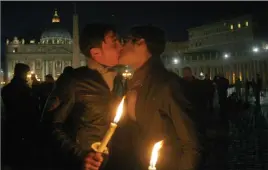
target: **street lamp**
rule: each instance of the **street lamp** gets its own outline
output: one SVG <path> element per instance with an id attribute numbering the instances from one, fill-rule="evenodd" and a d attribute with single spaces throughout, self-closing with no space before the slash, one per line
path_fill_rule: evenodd
<path id="1" fill-rule="evenodd" d="M 173 60 L 173 64 L 178 64 L 179 63 L 179 59 L 175 58 Z"/>
<path id="2" fill-rule="evenodd" d="M 253 47 L 252 51 L 256 53 L 259 52 L 259 48 L 257 47 Z"/>
<path id="3" fill-rule="evenodd" d="M 230 57 L 230 55 L 226 53 L 223 55 L 225 59 L 226 59 Z"/>

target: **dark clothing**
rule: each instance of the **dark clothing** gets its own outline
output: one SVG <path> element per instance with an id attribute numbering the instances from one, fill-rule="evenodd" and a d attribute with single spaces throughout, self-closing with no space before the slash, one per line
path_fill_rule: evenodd
<path id="1" fill-rule="evenodd" d="M 191 106 L 189 114 L 191 114 L 191 118 L 197 123 L 199 131 L 203 133 L 205 133 L 206 128 L 207 112 L 207 99 L 206 95 L 205 84 L 202 80 L 196 79 L 195 80 L 194 76 L 192 80 L 184 79 L 180 82 L 182 86 L 182 91 L 187 100 L 190 102 Z"/>
<path id="2" fill-rule="evenodd" d="M 160 62 L 156 62 L 150 61 L 153 62 L 147 76 L 144 80 L 137 99 L 136 110 L 137 124 L 141 127 L 139 144 L 140 153 L 139 157 L 143 168 L 147 168 L 150 157 L 147 153 L 151 153 L 152 145 L 161 140 L 165 140 L 165 144 L 161 151 L 161 155 L 168 156 L 168 159 L 160 157 L 158 165 L 159 169 L 165 169 L 174 170 L 179 169 L 183 170 L 190 169 L 194 169 L 198 166 L 200 146 L 199 140 L 195 126 L 189 115 L 185 112 L 185 108 L 188 104 L 182 95 L 176 76 L 166 70 Z"/>
<path id="3" fill-rule="evenodd" d="M 256 82 L 254 92 L 256 101 L 256 105 L 259 106 L 260 104 L 260 95 L 262 88 L 262 79 L 258 77 Z"/>
<path id="4" fill-rule="evenodd" d="M 121 134 L 128 134 L 127 138 L 123 135 L 121 135 L 121 141 L 125 140 L 125 145 L 121 146 L 129 149 L 122 154 L 126 154 L 120 158 L 126 157 L 126 161 L 133 167 L 128 166 L 128 170 L 139 170 L 148 169 L 148 164 L 150 159 L 150 155 L 153 145 L 160 140 L 164 140 L 164 145 L 160 152 L 163 157 L 160 156 L 157 166 L 159 169 L 172 170 L 180 169 L 181 170 L 195 169 L 198 165 L 200 153 L 200 145 L 198 135 L 194 124 L 189 115 L 185 113 L 185 108 L 188 104 L 184 98 L 182 97 L 176 75 L 168 72 L 159 61 L 154 62 L 151 58 L 142 68 L 135 72 L 132 83 L 129 83 L 130 89 L 137 91 L 136 106 L 135 110 L 136 122 L 131 124 L 127 122 L 128 130 L 122 125 L 120 125 L 122 131 L 126 132 Z M 122 162 L 118 162 L 116 167 L 110 169 L 120 169 Z M 131 159 L 128 154 L 132 154 L 132 161 L 128 160 Z M 116 133 L 120 133 L 119 128 Z M 112 141 L 118 144 L 118 142 Z M 128 144 L 130 146 L 124 146 Z M 127 167 L 126 163 L 124 167 Z"/>
<path id="5" fill-rule="evenodd" d="M 215 79 L 215 82 L 217 86 L 217 90 L 219 98 L 220 110 L 221 118 L 223 122 L 224 120 L 224 123 L 227 119 L 227 115 L 226 111 L 227 105 L 227 91 L 229 87 L 229 83 L 228 79 L 227 79 L 223 77 L 217 77 L 219 78 Z"/>
<path id="6" fill-rule="evenodd" d="M 43 82 L 45 83 L 40 84 L 38 88 L 39 97 L 40 103 L 40 110 L 43 111 L 45 104 L 47 100 L 47 99 L 52 91 L 54 87 L 54 83 L 47 82 Z"/>
<path id="7" fill-rule="evenodd" d="M 213 101 L 215 89 L 213 83 L 213 81 L 209 79 L 206 79 L 203 81 L 204 85 L 204 89 L 202 90 L 205 90 L 205 95 L 204 95 L 206 102 L 207 105 L 206 105 L 210 114 L 213 112 Z"/>
<path id="8" fill-rule="evenodd" d="M 4 138 L 6 146 L 4 146 L 7 152 L 2 155 L 2 158 L 5 158 L 6 163 L 12 166 L 18 166 L 22 168 L 26 166 L 29 166 L 31 153 L 31 148 L 33 144 L 34 135 L 34 131 L 36 128 L 36 123 L 38 119 L 38 113 L 37 100 L 33 97 L 31 88 L 27 85 L 27 81 L 24 80 L 17 77 L 14 77 L 10 83 L 4 86 L 1 93 L 5 111 L 5 125 L 4 129 L 5 133 L 5 137 Z M 18 159 L 17 154 L 19 153 L 23 154 L 23 158 Z"/>
<path id="9" fill-rule="evenodd" d="M 53 135 L 59 144 L 57 146 L 61 148 L 61 157 L 63 161 L 60 166 L 64 166 L 68 169 L 78 169 L 82 166 L 81 162 L 91 149 L 91 145 L 95 142 L 101 141 L 101 140 L 108 128 L 108 126 L 111 120 L 110 109 L 110 104 L 113 97 L 108 86 L 100 73 L 87 67 L 81 67 L 74 70 L 73 74 L 69 82 L 64 85 L 66 86 L 56 86 L 49 99 L 55 102 L 52 102 L 45 108 L 49 111 L 45 113 L 43 119 L 46 123 L 52 121 L 52 127 Z"/>

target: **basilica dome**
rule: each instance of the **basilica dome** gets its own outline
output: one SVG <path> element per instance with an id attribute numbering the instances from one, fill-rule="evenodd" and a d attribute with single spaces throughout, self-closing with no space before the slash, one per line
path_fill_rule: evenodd
<path id="1" fill-rule="evenodd" d="M 58 15 L 57 11 L 56 9 L 54 15 L 52 19 L 52 24 L 49 29 L 45 30 L 42 34 L 40 40 L 41 44 L 71 44 L 72 42 L 72 38 L 70 33 L 66 30 L 62 28 L 61 29 L 60 23 L 60 19 Z"/>

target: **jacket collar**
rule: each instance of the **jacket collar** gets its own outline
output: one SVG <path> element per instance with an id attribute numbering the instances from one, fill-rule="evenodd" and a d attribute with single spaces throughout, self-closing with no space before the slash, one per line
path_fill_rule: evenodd
<path id="1" fill-rule="evenodd" d="M 98 71 L 100 74 L 104 74 L 108 72 L 109 67 L 107 67 L 98 63 L 98 62 L 90 58 L 88 60 L 88 66 L 90 69 Z"/>

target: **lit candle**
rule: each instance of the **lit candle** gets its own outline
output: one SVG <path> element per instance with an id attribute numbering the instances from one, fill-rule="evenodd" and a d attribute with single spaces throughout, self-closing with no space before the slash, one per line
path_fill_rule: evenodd
<path id="1" fill-rule="evenodd" d="M 163 140 L 158 142 L 154 145 L 151 156 L 150 164 L 148 168 L 148 170 L 156 170 L 156 166 L 155 168 L 159 154 L 158 153 L 161 148 L 163 144 Z"/>
<path id="2" fill-rule="evenodd" d="M 117 127 L 117 124 L 119 121 L 123 112 L 123 108 L 125 96 L 124 96 L 121 101 L 117 109 L 116 115 L 113 122 L 110 123 L 110 126 L 104 137 L 99 146 L 97 150 L 98 152 L 103 153 L 105 150 L 107 145 L 111 138 Z"/>

